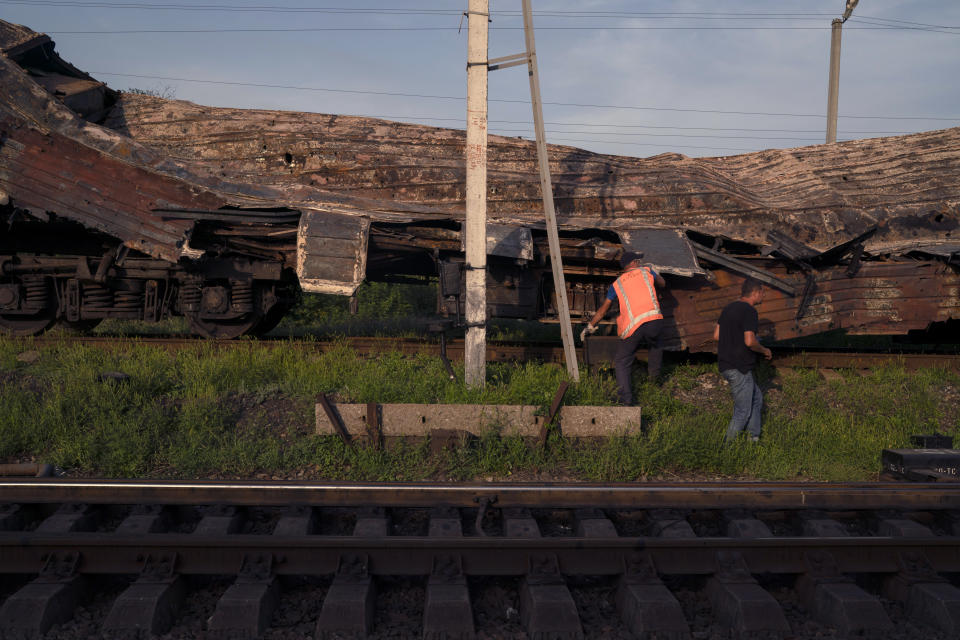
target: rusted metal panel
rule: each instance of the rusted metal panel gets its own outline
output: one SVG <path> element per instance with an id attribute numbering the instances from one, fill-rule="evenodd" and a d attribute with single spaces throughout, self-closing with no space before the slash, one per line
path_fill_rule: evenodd
<path id="1" fill-rule="evenodd" d="M 303 289 L 309 292 L 351 295 L 365 278 L 370 226 L 370 220 L 366 218 L 319 212 L 306 212 L 300 219 L 297 236 L 297 274 Z"/>
<path id="2" fill-rule="evenodd" d="M 486 242 L 487 254 L 509 258 L 525 260 L 532 260 L 534 256 L 534 246 L 530 228 L 513 225 L 486 224 Z M 461 251 L 465 250 L 465 236 L 461 232 Z"/>
<path id="3" fill-rule="evenodd" d="M 697 274 L 702 275 L 706 273 L 699 265 L 690 242 L 684 233 L 678 229 L 664 229 L 648 228 L 646 229 L 626 229 L 618 232 L 624 249 L 642 252 L 644 262 L 650 263 L 658 272 L 690 277 Z"/>

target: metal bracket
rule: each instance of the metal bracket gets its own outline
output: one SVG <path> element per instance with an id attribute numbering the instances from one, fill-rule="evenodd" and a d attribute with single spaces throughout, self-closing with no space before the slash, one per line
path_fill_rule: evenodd
<path id="1" fill-rule="evenodd" d="M 948 580 L 936 572 L 926 555 L 918 551 L 909 551 L 898 554 L 898 564 L 900 568 L 899 577 L 905 580 L 909 583 L 938 583 L 948 582 Z"/>
<path id="2" fill-rule="evenodd" d="M 529 64 L 530 58 L 529 53 L 525 52 L 523 53 L 510 55 L 488 60 L 488 70 L 491 71 L 507 68 L 524 64 Z"/>
<path id="3" fill-rule="evenodd" d="M 270 581 L 273 577 L 273 555 L 268 553 L 260 553 L 256 554 L 244 554 L 237 580 L 237 582 L 252 583 L 260 583 Z"/>
<path id="4" fill-rule="evenodd" d="M 163 583 L 172 582 L 176 577 L 175 569 L 177 561 L 177 552 L 169 552 L 161 554 L 155 557 L 151 554 L 137 558 L 143 560 L 143 565 L 137 581 L 149 583 Z"/>
<path id="5" fill-rule="evenodd" d="M 623 572 L 625 583 L 633 585 L 659 585 L 663 583 L 659 576 L 654 562 L 652 556 L 648 553 L 635 553 L 623 558 L 624 572 Z"/>
<path id="6" fill-rule="evenodd" d="M 61 553 L 52 553 L 41 557 L 44 563 L 37 580 L 40 582 L 51 583 L 68 581 L 76 576 L 80 560 L 80 553 L 76 551 L 70 551 Z"/>
<path id="7" fill-rule="evenodd" d="M 369 557 L 365 554 L 346 554 L 339 557 L 338 568 L 336 578 L 342 581 L 366 581 L 369 577 Z"/>
<path id="8" fill-rule="evenodd" d="M 823 551 L 810 551 L 803 554 L 804 563 L 807 569 L 806 576 L 817 584 L 826 583 L 849 583 L 853 580 L 840 573 L 836 560 L 829 552 Z"/>
<path id="9" fill-rule="evenodd" d="M 341 417 L 325 394 L 320 393 L 318 398 L 326 414 L 328 419 L 340 436 L 343 441 L 348 445 L 352 447 L 353 445 L 351 437 L 343 422 Z"/>
<path id="10" fill-rule="evenodd" d="M 714 576 L 719 582 L 726 584 L 755 584 L 756 582 L 747 565 L 741 553 L 730 551 L 719 551 L 716 556 L 716 564 L 717 570 Z"/>
<path id="11" fill-rule="evenodd" d="M 377 450 L 382 449 L 382 438 L 383 440 L 380 406 L 377 402 L 368 402 L 365 417 L 366 428 L 369 439 Z"/>
<path id="12" fill-rule="evenodd" d="M 541 447 L 546 444 L 549 426 L 554 422 L 561 406 L 565 394 L 569 387 L 569 382 L 563 380 L 560 384 L 555 394 L 547 416 L 541 426 L 539 434 L 539 440 Z"/>
<path id="13" fill-rule="evenodd" d="M 527 583 L 533 585 L 557 585 L 564 584 L 564 580 L 560 572 L 558 560 L 556 554 L 535 554 L 528 557 L 528 570 L 526 578 Z"/>
<path id="14" fill-rule="evenodd" d="M 448 584 L 459 583 L 463 581 L 464 577 L 462 566 L 462 558 L 458 555 L 444 555 L 433 556 L 431 576 L 430 574 L 429 584 Z"/>

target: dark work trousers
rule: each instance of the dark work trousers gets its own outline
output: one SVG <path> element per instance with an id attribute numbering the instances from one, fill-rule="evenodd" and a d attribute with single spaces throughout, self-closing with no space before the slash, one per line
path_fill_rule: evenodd
<path id="1" fill-rule="evenodd" d="M 618 392 L 618 399 L 621 405 L 629 406 L 633 403 L 632 380 L 633 365 L 636 359 L 636 352 L 642 343 L 647 343 L 649 347 L 648 356 L 648 378 L 653 379 L 660 374 L 663 350 L 662 343 L 662 338 L 664 323 L 663 319 L 656 319 L 640 325 L 633 334 L 619 341 L 614 360 Z"/>

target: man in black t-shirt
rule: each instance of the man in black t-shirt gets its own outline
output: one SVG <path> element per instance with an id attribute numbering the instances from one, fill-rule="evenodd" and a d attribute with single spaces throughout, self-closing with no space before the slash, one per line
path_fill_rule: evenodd
<path id="1" fill-rule="evenodd" d="M 769 360 L 772 356 L 771 351 L 760 343 L 756 336 L 758 325 L 758 314 L 755 307 L 760 305 L 764 296 L 764 289 L 759 281 L 749 278 L 742 285 L 740 298 L 726 306 L 723 310 L 714 331 L 714 339 L 719 341 L 718 358 L 720 373 L 729 382 L 734 401 L 734 411 L 726 432 L 725 442 L 732 442 L 742 430 L 747 429 L 751 441 L 758 441 L 761 431 L 762 393 L 756 382 L 753 371 L 756 363 L 756 354 L 760 354 Z"/>

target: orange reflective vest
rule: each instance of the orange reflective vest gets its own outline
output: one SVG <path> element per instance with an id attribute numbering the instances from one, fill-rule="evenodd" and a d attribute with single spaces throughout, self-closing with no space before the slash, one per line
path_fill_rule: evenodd
<path id="1" fill-rule="evenodd" d="M 641 325 L 650 321 L 663 318 L 655 291 L 653 274 L 648 267 L 639 267 L 628 271 L 620 276 L 614 283 L 614 288 L 618 297 L 619 307 L 619 315 L 617 321 L 618 334 L 621 339 L 629 337 Z"/>

